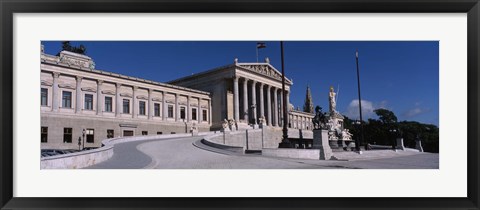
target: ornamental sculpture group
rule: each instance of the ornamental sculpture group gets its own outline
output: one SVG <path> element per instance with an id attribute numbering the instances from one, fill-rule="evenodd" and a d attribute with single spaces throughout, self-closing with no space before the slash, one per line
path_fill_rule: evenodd
<path id="1" fill-rule="evenodd" d="M 334 91 L 333 87 L 330 87 L 329 96 L 329 112 L 326 114 L 322 112 L 322 110 L 318 105 L 315 109 L 316 114 L 312 121 L 315 129 L 322 129 L 328 131 L 328 136 L 329 144 L 332 149 L 354 148 L 354 144 L 352 139 L 352 135 L 349 130 L 344 128 L 343 123 L 344 118 L 336 109 L 336 94 Z"/>

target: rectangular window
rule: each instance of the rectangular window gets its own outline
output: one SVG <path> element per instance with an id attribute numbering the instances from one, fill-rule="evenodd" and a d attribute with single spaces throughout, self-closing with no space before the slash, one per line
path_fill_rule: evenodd
<path id="1" fill-rule="evenodd" d="M 72 128 L 64 128 L 63 142 L 66 143 L 72 143 Z"/>
<path id="2" fill-rule="evenodd" d="M 48 89 L 46 88 L 41 88 L 41 106 L 48 106 Z"/>
<path id="3" fill-rule="evenodd" d="M 197 120 L 197 109 L 196 108 L 192 108 L 192 120 Z"/>
<path id="4" fill-rule="evenodd" d="M 112 104 L 113 102 L 112 97 L 107 97 L 109 96 L 105 97 L 105 112 L 112 112 L 112 108 L 113 104 Z"/>
<path id="5" fill-rule="evenodd" d="M 94 129 L 86 129 L 86 142 L 89 143 L 94 143 Z"/>
<path id="6" fill-rule="evenodd" d="M 71 108 L 72 93 L 68 91 L 63 91 L 62 94 L 62 107 L 65 108 Z"/>
<path id="7" fill-rule="evenodd" d="M 130 105 L 130 100 L 128 99 L 123 99 L 123 112 L 124 114 L 128 114 L 130 113 L 129 111 L 130 107 L 129 109 Z"/>
<path id="8" fill-rule="evenodd" d="M 159 103 L 155 103 L 154 106 L 154 116 L 159 117 L 160 115 L 160 104 Z"/>
<path id="9" fill-rule="evenodd" d="M 157 132 L 157 135 L 162 135 L 164 133 L 162 132 Z"/>
<path id="10" fill-rule="evenodd" d="M 93 95 L 91 94 L 85 94 L 84 107 L 84 109 L 89 110 L 93 110 Z"/>
<path id="11" fill-rule="evenodd" d="M 168 118 L 173 118 L 174 115 L 172 114 L 174 113 L 173 109 L 173 105 L 168 105 Z"/>
<path id="12" fill-rule="evenodd" d="M 48 138 L 48 127 L 41 127 L 41 141 L 42 143 L 46 143 Z"/>
<path id="13" fill-rule="evenodd" d="M 145 113 L 146 107 L 145 109 L 146 103 L 143 101 L 139 101 L 139 115 L 145 115 L 146 111 Z"/>
<path id="14" fill-rule="evenodd" d="M 181 107 L 180 110 L 180 117 L 181 119 L 185 119 L 185 113 L 186 115 L 185 111 L 185 107 Z"/>
<path id="15" fill-rule="evenodd" d="M 207 110 L 202 110 L 203 121 L 207 121 L 208 120 L 207 115 Z"/>
<path id="16" fill-rule="evenodd" d="M 112 129 L 108 129 L 107 132 L 107 138 L 114 138 L 114 130 Z"/>
<path id="17" fill-rule="evenodd" d="M 148 135 L 148 131 L 142 131 L 142 135 Z"/>

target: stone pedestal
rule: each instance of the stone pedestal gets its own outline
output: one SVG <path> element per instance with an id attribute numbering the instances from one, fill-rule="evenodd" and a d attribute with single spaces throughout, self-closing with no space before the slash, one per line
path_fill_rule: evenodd
<path id="1" fill-rule="evenodd" d="M 416 149 L 420 151 L 418 152 L 423 152 L 423 148 L 421 142 L 421 140 L 416 140 Z"/>
<path id="2" fill-rule="evenodd" d="M 312 149 L 319 149 L 320 151 L 320 160 L 330 160 L 333 154 L 329 144 L 328 135 L 328 130 L 314 129 L 313 132 L 313 142 Z"/>
<path id="3" fill-rule="evenodd" d="M 403 138 L 397 138 L 396 141 L 396 149 L 402 150 L 406 150 L 405 149 L 403 141 Z"/>

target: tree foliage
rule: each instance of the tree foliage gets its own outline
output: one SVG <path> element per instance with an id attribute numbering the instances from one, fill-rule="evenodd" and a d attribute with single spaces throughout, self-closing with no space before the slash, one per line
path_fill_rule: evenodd
<path id="1" fill-rule="evenodd" d="M 437 126 L 430 124 L 425 124 L 413 121 L 403 121 L 399 122 L 394 112 L 386 109 L 378 109 L 373 111 L 377 114 L 378 119 L 369 119 L 363 122 L 364 139 L 363 143 L 367 143 L 379 145 L 392 145 L 398 136 L 404 138 L 404 146 L 410 148 L 415 148 L 417 135 L 422 142 L 422 145 L 425 152 L 430 152 L 439 153 L 439 129 Z M 350 131 L 353 135 L 353 139 L 359 138 L 361 130 L 359 124 L 354 124 L 352 120 L 345 116 L 344 123 L 344 127 Z M 397 132 L 392 132 L 394 130 Z"/>

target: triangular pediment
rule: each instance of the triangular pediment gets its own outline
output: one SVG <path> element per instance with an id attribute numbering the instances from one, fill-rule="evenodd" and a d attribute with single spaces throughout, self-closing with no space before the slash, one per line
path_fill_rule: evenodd
<path id="1" fill-rule="evenodd" d="M 276 80 L 282 81 L 282 74 L 276 69 L 271 65 L 268 63 L 237 63 L 236 65 L 241 68 L 247 70 L 266 76 Z M 293 83 L 287 77 L 285 82 L 291 85 Z"/>

